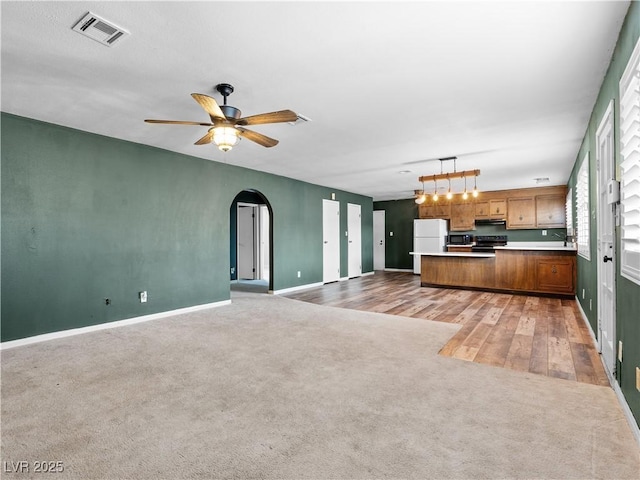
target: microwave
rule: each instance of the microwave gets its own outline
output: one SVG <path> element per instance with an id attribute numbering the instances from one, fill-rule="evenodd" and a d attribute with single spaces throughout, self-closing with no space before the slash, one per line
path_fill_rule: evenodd
<path id="1" fill-rule="evenodd" d="M 449 234 L 447 238 L 447 244 L 452 245 L 469 245 L 472 243 L 471 234 Z"/>

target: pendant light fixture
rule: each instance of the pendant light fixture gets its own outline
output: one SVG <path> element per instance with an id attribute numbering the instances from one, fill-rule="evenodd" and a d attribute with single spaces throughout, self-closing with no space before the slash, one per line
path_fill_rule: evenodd
<path id="1" fill-rule="evenodd" d="M 467 200 L 469 198 L 469 194 L 467 190 L 466 178 L 472 176 L 474 177 L 474 188 L 471 194 L 474 198 L 478 197 L 479 192 L 477 188 L 477 176 L 481 174 L 479 169 L 477 169 L 457 172 L 455 162 L 458 157 L 448 157 L 444 158 L 440 158 L 441 166 L 441 173 L 433 175 L 419 177 L 418 180 L 424 184 L 425 181 L 434 181 L 434 193 L 432 197 L 432 201 L 438 201 L 438 195 L 437 180 L 447 180 L 448 184 L 448 189 L 446 197 L 450 201 L 454 195 L 451 185 L 451 179 L 464 178 L 464 190 L 461 196 L 463 200 Z M 444 173 L 443 168 L 443 162 L 454 160 L 454 172 Z"/>

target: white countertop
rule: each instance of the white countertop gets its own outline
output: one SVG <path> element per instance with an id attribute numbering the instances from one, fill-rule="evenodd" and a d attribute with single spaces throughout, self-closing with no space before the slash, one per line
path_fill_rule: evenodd
<path id="1" fill-rule="evenodd" d="M 508 242 L 506 246 L 500 247 L 494 247 L 494 249 L 509 250 L 528 250 L 551 251 L 575 251 L 577 250 L 575 246 L 565 246 L 563 241 L 551 241 L 547 242 Z"/>
<path id="2" fill-rule="evenodd" d="M 432 256 L 449 257 L 460 257 L 483 258 L 494 258 L 496 254 L 492 253 L 464 252 L 409 252 L 410 255 Z"/>

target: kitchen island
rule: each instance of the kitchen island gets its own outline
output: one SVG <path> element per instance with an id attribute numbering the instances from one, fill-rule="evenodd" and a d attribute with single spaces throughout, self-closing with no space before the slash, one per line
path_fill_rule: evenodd
<path id="1" fill-rule="evenodd" d="M 575 297 L 576 269 L 576 249 L 570 247 L 542 246 L 528 245 L 526 246 L 514 246 L 496 247 L 493 253 L 459 252 L 442 252 L 438 253 L 410 252 L 421 257 L 421 286 L 474 289 L 500 292 Z"/>

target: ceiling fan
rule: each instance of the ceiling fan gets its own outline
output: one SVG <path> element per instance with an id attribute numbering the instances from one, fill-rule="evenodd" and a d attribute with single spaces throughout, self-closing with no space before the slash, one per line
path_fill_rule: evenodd
<path id="1" fill-rule="evenodd" d="M 220 107 L 215 99 L 204 94 L 192 93 L 191 95 L 209 115 L 211 123 L 187 121 L 144 119 L 148 123 L 191 125 L 207 126 L 211 127 L 206 134 L 194 144 L 199 145 L 214 143 L 224 152 L 231 150 L 239 141 L 240 137 L 245 138 L 268 148 L 279 144 L 278 140 L 245 128 L 244 126 L 274 123 L 295 122 L 298 117 L 296 113 L 290 110 L 284 110 L 254 115 L 242 118 L 240 110 L 227 104 L 227 98 L 234 90 L 232 85 L 225 83 L 216 85 L 216 90 L 224 97 L 224 104 Z"/>

